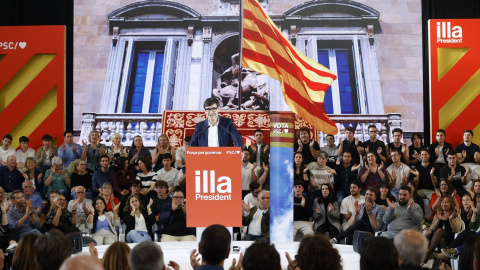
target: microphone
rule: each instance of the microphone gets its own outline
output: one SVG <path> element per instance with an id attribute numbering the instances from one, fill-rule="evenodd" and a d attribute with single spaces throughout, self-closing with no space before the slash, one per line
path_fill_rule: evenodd
<path id="1" fill-rule="evenodd" d="M 196 136 L 191 139 L 190 142 L 193 142 L 195 138 L 196 138 L 211 126 L 209 125 L 197 134 L 196 135 Z M 198 147 L 198 143 L 197 141 L 197 145 Z M 190 144 L 189 145 L 190 147 Z"/>
<path id="2" fill-rule="evenodd" d="M 220 125 L 217 125 L 220 127 L 228 133 L 229 133 L 234 142 L 234 146 L 239 146 L 239 145 L 235 137 L 236 136 L 233 136 L 231 132 L 224 127 Z"/>

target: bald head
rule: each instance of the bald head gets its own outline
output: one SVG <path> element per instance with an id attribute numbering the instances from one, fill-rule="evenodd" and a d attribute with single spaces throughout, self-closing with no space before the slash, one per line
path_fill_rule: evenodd
<path id="1" fill-rule="evenodd" d="M 394 240 L 394 244 L 397 249 L 401 266 L 402 265 L 412 265 L 419 266 L 422 262 L 424 258 L 427 251 L 428 246 L 428 242 L 426 238 L 420 232 L 413 230 L 403 230 L 395 236 Z"/>
<path id="2" fill-rule="evenodd" d="M 82 270 L 86 269 L 93 270 L 102 270 L 104 269 L 99 259 L 89 255 L 83 254 L 82 254 L 71 257 L 65 261 L 63 263 L 60 268 L 60 270 Z"/>

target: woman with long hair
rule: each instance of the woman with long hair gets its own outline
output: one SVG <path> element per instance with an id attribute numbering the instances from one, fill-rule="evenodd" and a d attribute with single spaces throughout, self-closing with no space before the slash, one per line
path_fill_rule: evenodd
<path id="1" fill-rule="evenodd" d="M 470 193 L 472 200 L 475 204 L 476 205 L 480 204 L 480 179 L 477 179 L 473 181 L 473 190 L 472 188 L 468 188 L 467 191 Z"/>
<path id="2" fill-rule="evenodd" d="M 462 225 L 462 221 L 459 213 L 455 209 L 455 200 L 450 195 L 446 195 L 441 197 L 441 204 L 440 209 L 438 209 L 430 227 L 423 230 L 423 234 L 430 239 L 429 248 L 425 257 L 425 261 L 427 261 L 435 250 L 444 248 L 451 243 L 454 239 L 455 233 L 460 233 Z"/>
<path id="3" fill-rule="evenodd" d="M 90 132 L 88 136 L 88 141 L 90 142 L 87 146 L 86 142 L 82 141 L 83 147 L 82 145 L 83 151 L 81 157 L 82 160 L 86 160 L 87 164 L 87 169 L 93 172 L 101 168 L 100 164 L 101 156 L 105 154 L 105 146 L 101 142 L 100 134 L 95 130 Z"/>
<path id="4" fill-rule="evenodd" d="M 156 172 L 164 167 L 162 160 L 163 161 L 164 154 L 169 153 L 175 158 L 175 148 L 169 143 L 169 139 L 166 134 L 161 134 L 158 138 L 158 140 L 153 152 L 152 164 L 154 164 L 154 171 Z M 172 166 L 176 160 L 172 160 Z"/>
<path id="5" fill-rule="evenodd" d="M 19 242 L 15 250 L 12 261 L 12 270 L 35 270 L 39 268 L 35 263 L 34 258 L 34 246 L 35 242 L 39 236 L 34 234 L 29 234 L 22 237 Z"/>
<path id="6" fill-rule="evenodd" d="M 380 184 L 379 189 L 379 194 L 380 194 L 375 201 L 376 204 L 382 206 L 386 210 L 388 207 L 387 199 L 388 199 L 393 203 L 397 202 L 396 201 L 395 197 L 391 194 L 390 189 L 390 184 L 384 182 Z"/>
<path id="7" fill-rule="evenodd" d="M 152 199 L 156 197 L 155 188 L 155 183 L 158 179 L 158 177 L 156 173 L 152 171 L 152 165 L 151 161 L 147 158 L 142 158 L 142 159 L 138 161 L 138 166 L 139 170 L 136 176 L 137 180 L 141 181 L 142 185 L 141 194 L 148 196 Z"/>
<path id="8" fill-rule="evenodd" d="M 114 170 L 115 171 L 119 168 L 118 165 L 118 161 L 120 157 L 126 158 L 128 157 L 128 153 L 126 147 L 125 148 L 121 142 L 122 139 L 120 134 L 118 133 L 113 133 L 111 136 L 111 140 L 112 144 L 111 144 L 110 148 L 107 148 L 106 153 L 109 157 L 110 161 L 110 169 Z"/>
<path id="9" fill-rule="evenodd" d="M 87 223 L 87 228 L 91 230 L 92 238 L 100 245 L 108 245 L 113 243 L 118 240 L 118 236 L 115 227 L 120 227 L 120 220 L 118 214 L 120 204 L 117 204 L 113 210 L 113 212 L 107 211 L 106 206 L 105 200 L 101 197 L 96 197 L 94 201 L 94 206 L 90 206 L 91 213 L 88 218 Z"/>
<path id="10" fill-rule="evenodd" d="M 308 170 L 304 170 L 306 169 L 306 167 L 303 161 L 303 156 L 302 152 L 295 152 L 294 157 L 294 181 L 298 180 L 302 181 L 304 188 L 304 190 L 307 190 L 309 183 L 309 179 Z"/>
<path id="11" fill-rule="evenodd" d="M 331 185 L 324 183 L 321 187 L 321 196 L 317 198 L 314 202 L 313 209 L 314 231 L 317 233 L 324 234 L 329 231 L 330 238 L 337 236 L 340 232 L 340 224 L 339 219 L 340 215 L 338 203 L 337 199 L 332 189 Z"/>
<path id="12" fill-rule="evenodd" d="M 139 197 L 135 195 L 131 195 L 127 200 L 124 210 L 124 221 L 126 225 L 126 231 L 125 229 L 126 239 L 127 243 L 139 243 L 145 241 L 152 241 L 154 238 L 152 228 L 152 226 L 155 222 L 155 217 L 152 212 L 151 207 L 153 201 L 151 198 L 146 210 Z"/>
<path id="13" fill-rule="evenodd" d="M 383 167 L 383 163 L 379 165 L 377 162 L 378 158 L 378 154 L 375 152 L 368 152 L 367 155 L 367 161 L 364 165 L 359 172 L 358 176 L 358 180 L 363 184 L 362 190 L 365 190 L 370 187 L 378 188 L 382 182 L 386 182 L 390 184 L 390 179 L 385 168 Z"/>
<path id="14" fill-rule="evenodd" d="M 420 164 L 420 157 L 421 149 L 423 148 L 422 135 L 419 133 L 413 133 L 411 139 L 412 143 L 409 147 L 409 153 L 410 157 L 409 162 L 410 165 L 416 165 Z"/>
<path id="15" fill-rule="evenodd" d="M 105 270 L 127 270 L 129 265 L 128 259 L 131 249 L 125 242 L 116 241 L 108 247 L 105 252 L 101 261 L 103 266 Z"/>
<path id="16" fill-rule="evenodd" d="M 35 168 L 36 164 L 34 158 L 30 157 L 27 157 L 25 161 L 25 165 L 23 175 L 25 179 L 32 182 L 34 189 L 34 193 L 42 197 L 43 198 L 44 187 L 43 182 L 43 175 L 40 171 Z"/>
<path id="17" fill-rule="evenodd" d="M 93 198 L 92 187 L 92 173 L 86 169 L 86 161 L 80 159 L 76 159 L 73 163 L 71 177 L 71 199 L 77 199 L 75 191 L 77 186 L 81 186 L 85 188 L 86 193 L 85 197 L 91 200 Z"/>
<path id="18" fill-rule="evenodd" d="M 130 184 L 129 186 L 130 181 L 134 180 L 135 178 L 135 172 L 129 169 L 127 158 L 123 157 L 119 157 L 117 161 L 118 169 L 114 174 L 113 182 L 114 192 L 115 196 L 119 197 L 120 201 L 124 196 L 128 196 L 130 192 Z"/>
<path id="19" fill-rule="evenodd" d="M 456 205 L 454 206 L 460 206 L 461 204 L 460 199 L 458 195 L 453 188 L 451 184 L 451 182 L 446 179 L 442 179 L 439 183 L 439 189 L 435 188 L 435 193 L 433 193 L 430 202 L 430 208 L 432 212 L 431 216 L 429 220 L 433 219 L 435 215 L 437 210 L 440 209 L 441 203 L 441 202 L 440 198 L 447 195 L 454 196 Z"/>
<path id="20" fill-rule="evenodd" d="M 143 158 L 148 158 L 151 162 L 152 158 L 152 157 L 149 150 L 148 149 L 144 147 L 142 137 L 138 135 L 133 138 L 133 142 L 131 147 L 129 151 L 128 158 L 130 166 L 132 170 L 138 171 L 137 165 L 138 161 L 142 159 Z"/>

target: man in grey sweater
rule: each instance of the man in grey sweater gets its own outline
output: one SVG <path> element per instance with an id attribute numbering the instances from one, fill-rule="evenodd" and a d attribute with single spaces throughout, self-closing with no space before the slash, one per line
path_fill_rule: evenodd
<path id="1" fill-rule="evenodd" d="M 423 214 L 421 207 L 417 204 L 414 203 L 412 196 L 410 187 L 403 185 L 399 189 L 398 202 L 394 203 L 387 199 L 388 207 L 383 217 L 384 224 L 387 224 L 387 230 L 380 235 L 384 237 L 392 238 L 403 229 L 408 229 L 420 231 Z"/>

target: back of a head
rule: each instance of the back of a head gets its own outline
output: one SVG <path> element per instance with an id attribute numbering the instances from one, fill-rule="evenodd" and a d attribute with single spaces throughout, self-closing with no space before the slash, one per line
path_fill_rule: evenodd
<path id="1" fill-rule="evenodd" d="M 64 261 L 60 268 L 60 270 L 82 270 L 86 269 L 93 270 L 103 270 L 103 266 L 102 265 L 98 259 L 86 254 L 80 254 L 73 257 L 71 257 Z"/>
<path id="2" fill-rule="evenodd" d="M 126 270 L 129 264 L 129 256 L 131 249 L 127 244 L 123 242 L 117 241 L 110 245 L 105 252 L 102 259 L 102 264 L 105 270 Z"/>
<path id="3" fill-rule="evenodd" d="M 301 241 L 298 250 L 297 255 L 295 256 L 297 263 L 298 267 L 303 270 L 314 270 L 318 269 L 329 270 L 342 270 L 341 259 L 338 250 L 334 248 L 329 240 L 323 235 L 318 234 L 313 236 L 305 236 Z"/>
<path id="4" fill-rule="evenodd" d="M 150 241 L 146 241 L 136 245 L 131 251 L 129 257 L 129 265 L 131 270 L 142 270 L 147 269 L 151 270 L 162 269 L 164 268 L 164 264 L 163 253 L 161 247 L 155 243 Z"/>
<path id="5" fill-rule="evenodd" d="M 40 270 L 56 270 L 60 267 L 64 260 L 71 256 L 73 249 L 73 245 L 69 239 L 60 231 L 56 229 L 51 229 L 50 231 L 43 235 L 38 238 L 35 243 L 34 250 L 35 261 L 38 266 Z"/>
<path id="6" fill-rule="evenodd" d="M 231 241 L 231 235 L 227 228 L 222 225 L 214 224 L 216 225 L 211 225 L 205 229 L 201 237 L 201 240 L 199 244 L 199 251 L 202 256 L 203 261 L 211 265 L 215 265 L 220 264 L 223 260 L 227 258 L 229 253 Z"/>
<path id="7" fill-rule="evenodd" d="M 403 230 L 395 236 L 394 240 L 394 244 L 397 250 L 398 254 L 401 264 L 406 265 L 411 265 L 418 266 L 422 263 L 428 248 L 428 240 L 424 237 L 422 233 L 414 230 Z"/>
<path id="8" fill-rule="evenodd" d="M 36 239 L 40 237 L 34 234 L 30 234 L 22 237 L 19 242 L 15 252 L 13 256 L 12 263 L 12 269 L 25 269 L 34 270 L 38 268 L 34 260 L 34 247 Z"/>
<path id="9" fill-rule="evenodd" d="M 257 239 L 251 246 L 246 249 L 245 254 L 243 258 L 243 270 L 277 270 L 281 269 L 281 261 L 280 256 L 274 245 L 267 240 Z"/>
<path id="10" fill-rule="evenodd" d="M 462 251 L 460 254 L 458 262 L 458 269 L 461 270 L 469 270 L 474 269 L 474 258 L 475 254 L 473 253 L 479 252 L 475 249 L 477 248 L 476 243 L 478 241 L 480 241 L 480 235 L 474 234 L 467 237 L 464 242 Z"/>
<path id="11" fill-rule="evenodd" d="M 398 258 L 398 254 L 393 242 L 393 239 L 389 239 L 384 237 L 375 237 L 367 240 L 364 245 L 360 255 L 360 270 L 371 270 L 384 269 L 395 270 L 399 269 Z"/>

